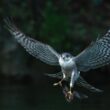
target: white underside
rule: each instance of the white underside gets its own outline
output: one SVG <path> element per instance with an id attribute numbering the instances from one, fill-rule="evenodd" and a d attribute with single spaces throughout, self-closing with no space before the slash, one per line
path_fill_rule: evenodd
<path id="1" fill-rule="evenodd" d="M 77 69 L 74 59 L 72 58 L 68 61 L 64 61 L 61 57 L 59 60 L 59 63 L 62 69 L 63 69 L 62 73 L 63 71 L 63 78 L 67 78 L 67 80 L 70 76 L 70 87 L 73 87 L 75 82 L 78 78 L 80 74 L 81 73 L 77 71 Z"/>
<path id="2" fill-rule="evenodd" d="M 74 59 L 72 59 L 68 61 L 64 61 L 60 56 L 59 62 L 60 66 L 65 69 L 72 69 L 75 63 L 73 60 Z"/>

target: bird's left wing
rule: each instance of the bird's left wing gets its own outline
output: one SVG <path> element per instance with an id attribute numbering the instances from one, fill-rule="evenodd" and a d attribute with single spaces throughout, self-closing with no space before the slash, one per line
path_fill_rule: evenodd
<path id="1" fill-rule="evenodd" d="M 19 30 L 10 20 L 6 19 L 5 18 L 6 27 L 9 31 L 20 44 L 25 48 L 27 52 L 31 54 L 33 56 L 48 64 L 53 65 L 59 65 L 59 64 L 58 60 L 60 55 L 51 47 L 49 45 L 45 44 L 42 43 L 29 37 L 25 37 L 27 36 Z"/>
<path id="2" fill-rule="evenodd" d="M 87 48 L 83 51 L 77 56 L 76 57 L 75 59 L 76 63 L 77 66 L 79 71 L 84 71 L 84 72 L 89 70 L 91 69 L 95 69 L 101 67 L 105 65 L 110 64 L 110 30 L 108 30 L 108 31 L 102 38 L 98 39 L 94 42 L 90 44 L 88 48 Z"/>

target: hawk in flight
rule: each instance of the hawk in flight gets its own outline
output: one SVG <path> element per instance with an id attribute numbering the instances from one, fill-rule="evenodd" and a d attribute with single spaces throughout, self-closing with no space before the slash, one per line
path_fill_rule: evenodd
<path id="1" fill-rule="evenodd" d="M 54 86 L 58 85 L 62 86 L 62 81 L 67 80 L 69 81 L 69 89 L 67 93 L 68 99 L 69 97 L 70 99 L 74 92 L 72 92 L 72 88 L 73 88 L 75 83 L 76 83 L 92 91 L 100 92 L 102 90 L 97 89 L 90 85 L 81 77 L 80 72 L 86 72 L 92 69 L 95 69 L 101 67 L 110 63 L 110 30 L 101 38 L 92 43 L 84 50 L 78 55 L 76 56 L 74 56 L 67 52 L 60 54 L 50 46 L 47 44 L 42 43 L 27 36 L 16 27 L 13 23 L 8 20 L 5 20 L 6 26 L 9 31 L 14 37 L 17 41 L 19 43 L 25 48 L 27 52 L 36 58 L 39 59 L 45 63 L 49 64 L 50 65 L 59 65 L 61 68 L 61 72 L 58 74 L 50 75 L 49 73 L 48 75 L 53 77 L 57 77 L 62 80 L 58 81 L 60 82 L 54 83 Z"/>

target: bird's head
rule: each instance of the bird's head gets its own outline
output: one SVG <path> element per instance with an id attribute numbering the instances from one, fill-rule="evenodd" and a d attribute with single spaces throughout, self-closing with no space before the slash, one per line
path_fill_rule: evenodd
<path id="1" fill-rule="evenodd" d="M 61 56 L 62 58 L 65 62 L 70 61 L 73 56 L 69 53 L 63 53 Z"/>

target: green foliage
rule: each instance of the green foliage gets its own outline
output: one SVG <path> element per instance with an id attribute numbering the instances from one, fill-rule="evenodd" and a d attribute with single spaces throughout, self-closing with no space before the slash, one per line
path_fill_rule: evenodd
<path id="1" fill-rule="evenodd" d="M 44 10 L 43 14 L 42 12 L 43 16 L 43 20 L 42 25 L 40 31 L 40 37 L 41 35 L 43 39 L 45 36 L 45 40 L 46 39 L 51 43 L 54 45 L 59 46 L 61 42 L 63 42 L 65 38 L 65 36 L 68 30 L 69 26 L 69 22 L 67 16 L 58 14 L 55 8 L 57 8 L 51 3 L 53 2 L 48 2 L 45 7 Z"/>

